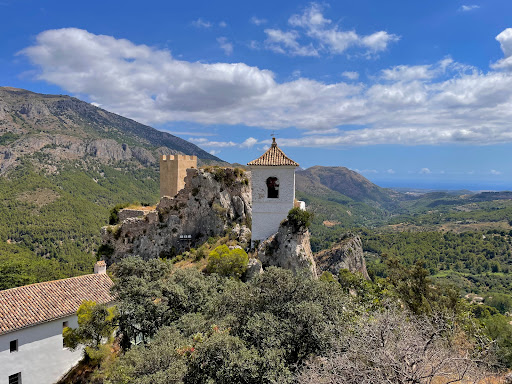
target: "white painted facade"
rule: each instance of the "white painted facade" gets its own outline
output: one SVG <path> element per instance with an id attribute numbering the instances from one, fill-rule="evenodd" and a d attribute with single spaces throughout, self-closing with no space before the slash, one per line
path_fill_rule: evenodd
<path id="1" fill-rule="evenodd" d="M 76 315 L 66 317 L 39 324 L 5 334 L 0 335 L 0 384 L 8 384 L 8 377 L 21 372 L 21 384 L 54 384 L 75 365 L 82 359 L 82 349 L 78 348 L 75 352 L 63 347 L 63 323 L 67 321 L 67 326 L 74 328 L 78 327 Z M 10 353 L 10 342 L 14 340 L 18 340 L 18 350 Z"/>
<path id="2" fill-rule="evenodd" d="M 295 172 L 296 166 L 251 166 L 252 213 L 252 241 L 260 241 L 264 240 L 278 231 L 281 222 L 287 217 L 289 210 L 294 207 L 295 193 Z M 279 182 L 279 194 L 278 198 L 267 198 L 267 186 L 266 182 L 269 177 L 276 177 Z"/>

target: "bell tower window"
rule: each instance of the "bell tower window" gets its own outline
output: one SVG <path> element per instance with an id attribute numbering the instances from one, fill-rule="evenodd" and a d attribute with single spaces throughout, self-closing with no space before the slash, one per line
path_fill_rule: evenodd
<path id="1" fill-rule="evenodd" d="M 267 198 L 278 198 L 279 196 L 279 180 L 275 177 L 269 177 L 266 182 L 267 188 Z"/>

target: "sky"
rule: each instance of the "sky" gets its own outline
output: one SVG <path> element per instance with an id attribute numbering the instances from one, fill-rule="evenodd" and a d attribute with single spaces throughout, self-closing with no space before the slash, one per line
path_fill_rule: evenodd
<path id="1" fill-rule="evenodd" d="M 229 162 L 248 163 L 267 149 L 273 133 L 280 147 L 304 168 L 316 165 L 349 167 L 382 186 L 485 190 L 512 189 L 512 2 L 508 0 L 444 0 L 414 1 L 409 0 L 307 1 L 127 1 L 47 1 L 0 0 L 0 84 L 48 94 L 68 94 L 186 139 Z"/>

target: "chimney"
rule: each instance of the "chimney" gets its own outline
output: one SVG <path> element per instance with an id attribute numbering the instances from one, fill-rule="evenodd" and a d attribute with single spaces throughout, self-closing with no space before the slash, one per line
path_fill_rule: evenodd
<path id="1" fill-rule="evenodd" d="M 94 274 L 106 274 L 106 265 L 105 261 L 101 260 L 97 262 L 96 263 L 94 266 Z"/>

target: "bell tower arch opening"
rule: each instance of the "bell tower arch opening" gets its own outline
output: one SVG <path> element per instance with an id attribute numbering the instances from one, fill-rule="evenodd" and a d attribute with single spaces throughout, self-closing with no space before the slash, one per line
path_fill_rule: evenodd
<path id="1" fill-rule="evenodd" d="M 267 191 L 267 198 L 279 198 L 279 179 L 276 177 L 270 177 L 266 179 Z"/>

